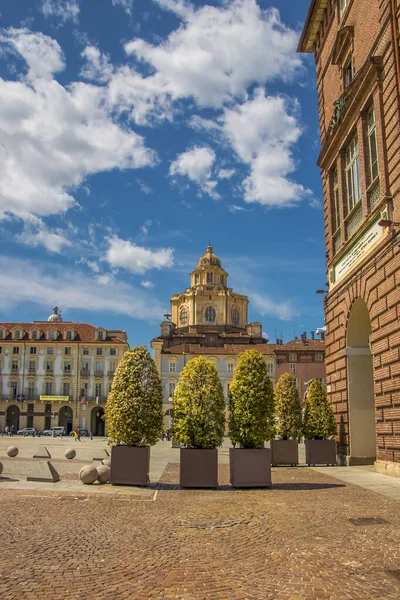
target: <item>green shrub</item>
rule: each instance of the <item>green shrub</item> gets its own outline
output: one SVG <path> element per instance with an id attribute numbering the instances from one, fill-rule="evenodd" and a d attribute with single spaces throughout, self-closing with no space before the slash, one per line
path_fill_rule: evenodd
<path id="1" fill-rule="evenodd" d="M 172 435 L 175 442 L 194 448 L 208 449 L 218 447 L 221 443 L 224 435 L 225 415 L 225 403 L 223 389 L 214 364 L 202 357 L 197 357 L 190 360 L 182 372 L 174 394 L 173 405 L 173 416 Z"/>
<path id="2" fill-rule="evenodd" d="M 273 386 L 267 371 L 267 366 L 262 355 L 255 350 L 248 350 L 240 356 L 229 391 L 229 435 L 233 445 L 239 444 L 245 448 L 255 448 L 274 437 L 274 409 Z"/>
<path id="3" fill-rule="evenodd" d="M 162 387 L 160 378 L 154 361 L 145 346 L 139 346 L 126 352 L 117 367 L 105 408 L 105 414 L 107 421 L 107 432 L 110 442 L 118 445 L 122 444 L 132 446 L 145 446 L 155 444 L 161 436 L 163 428 L 163 410 Z"/>
<path id="4" fill-rule="evenodd" d="M 326 439 L 337 434 L 337 426 L 332 408 L 327 398 L 326 390 L 319 381 L 315 380 L 309 385 L 306 400 L 303 421 L 303 433 L 306 439 Z"/>
<path id="5" fill-rule="evenodd" d="M 289 373 L 285 373 L 279 379 L 274 391 L 275 399 L 276 434 L 282 439 L 297 438 L 302 435 L 302 411 L 299 393 L 296 383 L 295 377 Z"/>

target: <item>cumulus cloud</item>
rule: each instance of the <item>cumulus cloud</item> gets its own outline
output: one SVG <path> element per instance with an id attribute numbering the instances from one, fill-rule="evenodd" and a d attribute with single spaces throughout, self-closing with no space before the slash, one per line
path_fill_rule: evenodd
<path id="1" fill-rule="evenodd" d="M 155 165 L 156 155 L 146 148 L 142 137 L 114 121 L 113 110 L 106 104 L 104 88 L 83 83 L 71 83 L 67 89 L 51 78 L 51 74 L 63 67 L 61 50 L 56 42 L 44 34 L 30 34 L 25 29 L 19 30 L 11 29 L 2 35 L 0 42 L 5 42 L 25 59 L 29 68 L 27 78 L 19 81 L 6 81 L 0 78 L 0 94 L 2 108 L 0 112 L 0 163 L 2 167 L 2 175 L 0 179 L 0 209 L 22 218 L 32 215 L 45 216 L 66 211 L 76 203 L 72 193 L 89 175 L 114 169 L 129 169 Z"/>
<path id="2" fill-rule="evenodd" d="M 112 77 L 113 69 L 109 56 L 103 53 L 96 47 L 92 45 L 88 45 L 82 52 L 81 55 L 86 61 L 80 72 L 81 77 L 88 80 L 92 80 L 98 83 L 105 83 Z"/>
<path id="3" fill-rule="evenodd" d="M 81 272 L 77 268 L 69 269 L 60 264 L 48 265 L 33 261 L 28 261 L 0 256 L 0 309 L 16 308 L 19 304 L 33 303 L 47 310 L 49 298 L 53 298 L 56 289 L 58 297 L 62 299 L 62 310 L 75 309 L 83 310 L 93 313 L 105 313 L 122 315 L 137 319 L 143 319 L 157 321 L 166 310 L 153 295 L 146 292 L 123 281 L 116 281 L 114 286 L 105 285 L 106 281 L 101 281 L 101 276 L 88 276 L 87 272 Z M 20 285 L 26 278 L 29 272 L 29 285 Z"/>
<path id="4" fill-rule="evenodd" d="M 112 268 L 122 268 L 136 274 L 144 274 L 147 270 L 156 269 L 169 268 L 173 265 L 174 259 L 174 250 L 171 248 L 162 248 L 157 250 L 153 250 L 139 246 L 127 240 L 120 239 L 116 236 L 108 238 L 109 247 L 104 258 Z"/>
<path id="5" fill-rule="evenodd" d="M 235 174 L 236 170 L 234 169 L 220 169 L 217 175 L 217 178 L 220 179 L 229 179 Z"/>
<path id="6" fill-rule="evenodd" d="M 238 158 L 250 167 L 250 175 L 243 181 L 244 201 L 249 202 L 255 202 L 263 205 L 280 207 L 293 205 L 312 193 L 301 185 L 291 181 L 288 177 L 296 168 L 292 153 L 293 147 L 297 142 L 302 132 L 296 116 L 297 107 L 296 103 L 279 96 L 266 96 L 264 90 L 259 88 L 255 93 L 253 98 L 224 111 L 223 121 L 223 130 Z"/>
<path id="7" fill-rule="evenodd" d="M 18 239 L 26 245 L 34 247 L 38 246 L 42 246 L 51 252 L 60 253 L 66 247 L 71 246 L 71 242 L 68 238 L 65 232 L 60 229 L 49 230 L 46 226 L 40 219 L 30 219 L 25 225 L 22 233 L 18 235 Z"/>
<path id="8" fill-rule="evenodd" d="M 155 286 L 154 285 L 151 281 L 147 280 L 143 280 L 140 285 L 146 289 L 151 289 Z"/>
<path id="9" fill-rule="evenodd" d="M 43 0 L 41 9 L 44 16 L 48 18 L 53 17 L 58 19 L 64 23 L 69 20 L 76 22 L 80 11 L 79 4 L 79 0 Z"/>
<path id="10" fill-rule="evenodd" d="M 187 178 L 198 185 L 202 192 L 207 194 L 216 200 L 220 197 L 215 188 L 218 182 L 211 179 L 212 173 L 212 168 L 216 158 L 215 153 L 210 147 L 195 147 L 181 154 L 171 163 L 169 171 L 171 176 L 179 175 Z"/>

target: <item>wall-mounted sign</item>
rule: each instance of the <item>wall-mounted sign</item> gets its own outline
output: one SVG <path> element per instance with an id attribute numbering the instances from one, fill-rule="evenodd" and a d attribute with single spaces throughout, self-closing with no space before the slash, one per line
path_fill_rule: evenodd
<path id="1" fill-rule="evenodd" d="M 55 401 L 64 402 L 68 402 L 69 400 L 69 396 L 57 396 L 41 395 L 40 398 L 41 401 L 48 402 L 57 402 Z"/>
<path id="2" fill-rule="evenodd" d="M 376 221 L 353 243 L 349 249 L 337 263 L 333 267 L 330 274 L 330 287 L 334 286 L 354 268 L 372 249 L 380 240 L 384 234 L 384 228 L 378 225 L 378 221 Z"/>

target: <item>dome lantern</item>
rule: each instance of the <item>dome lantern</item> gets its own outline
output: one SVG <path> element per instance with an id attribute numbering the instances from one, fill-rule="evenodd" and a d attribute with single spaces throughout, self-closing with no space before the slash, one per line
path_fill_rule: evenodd
<path id="1" fill-rule="evenodd" d="M 57 305 L 53 307 L 53 313 L 47 318 L 48 322 L 62 322 L 61 312 L 60 311 Z"/>

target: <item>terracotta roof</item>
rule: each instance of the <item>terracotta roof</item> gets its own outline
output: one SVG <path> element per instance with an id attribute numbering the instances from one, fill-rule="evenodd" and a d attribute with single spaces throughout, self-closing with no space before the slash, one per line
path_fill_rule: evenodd
<path id="1" fill-rule="evenodd" d="M 313 351 L 325 351 L 325 340 L 317 340 L 307 339 L 303 341 L 302 339 L 295 339 L 283 344 L 275 346 L 275 352 L 292 350 L 301 352 L 310 350 Z"/>
<path id="2" fill-rule="evenodd" d="M 274 354 L 275 345 L 271 344 L 226 344 L 222 347 L 216 347 L 202 346 L 198 344 L 182 344 L 168 347 L 162 349 L 162 354 L 181 354 L 206 355 L 222 355 L 233 354 L 235 355 L 240 354 L 248 350 L 256 350 L 263 354 Z"/>
<path id="3" fill-rule="evenodd" d="M 86 323 L 66 322 L 53 322 L 41 321 L 39 322 L 17 323 L 8 323 L 0 322 L 0 328 L 6 329 L 8 333 L 0 342 L 6 341 L 19 342 L 23 341 L 38 342 L 46 341 L 68 343 L 78 342 L 85 343 L 95 343 L 100 344 L 106 342 L 116 344 L 127 344 L 124 340 L 114 335 L 109 335 L 103 340 L 96 339 L 96 332 L 100 329 L 107 331 L 105 328 L 98 328 Z M 16 328 L 21 329 L 22 334 L 20 340 L 12 339 L 10 331 Z M 72 341 L 64 339 L 63 334 L 69 330 L 75 331 L 75 337 Z M 46 335 L 51 329 L 57 331 L 57 338 L 54 340 L 47 340 Z M 35 329 L 40 331 L 40 338 L 33 340 L 29 338 L 29 333 Z M 111 330 L 108 334 L 116 334 L 119 330 Z M 126 336 L 125 332 L 121 330 L 120 333 Z"/>

